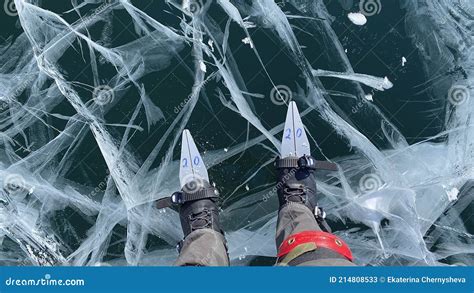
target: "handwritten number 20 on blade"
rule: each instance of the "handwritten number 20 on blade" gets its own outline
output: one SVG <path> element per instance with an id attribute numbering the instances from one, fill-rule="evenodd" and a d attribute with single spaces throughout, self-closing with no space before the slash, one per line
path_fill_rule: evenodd
<path id="1" fill-rule="evenodd" d="M 209 182 L 208 172 L 200 154 L 190 133 L 188 129 L 184 130 L 182 135 L 181 150 L 180 166 L 179 173 L 180 185 L 183 190 L 188 184 L 199 184 L 205 181 Z"/>
<path id="2" fill-rule="evenodd" d="M 281 158 L 292 157 L 300 157 L 306 155 L 311 156 L 309 142 L 297 107 L 295 102 L 293 100 L 289 105 L 287 113 L 282 141 L 281 149 L 280 154 Z"/>
<path id="3" fill-rule="evenodd" d="M 292 158 L 308 157 L 311 156 L 310 147 L 306 132 L 299 113 L 296 103 L 293 100 L 289 105 L 286 117 L 285 126 L 282 141 L 280 156 L 282 159 L 291 157 Z M 338 169 L 337 165 L 331 162 L 315 160 L 311 159 L 311 162 L 314 162 L 316 169 L 320 170 L 337 171 Z"/>
<path id="4" fill-rule="evenodd" d="M 156 201 L 156 207 L 159 209 L 171 207 L 184 203 L 184 202 L 207 198 L 214 198 L 218 196 L 218 191 L 214 188 L 209 188 L 209 178 L 207 169 L 200 154 L 190 133 L 189 130 L 185 129 L 182 134 L 181 150 L 179 170 L 179 178 L 181 190 L 180 192 L 175 192 L 169 197 L 162 198 Z M 193 194 L 190 198 L 189 194 Z"/>

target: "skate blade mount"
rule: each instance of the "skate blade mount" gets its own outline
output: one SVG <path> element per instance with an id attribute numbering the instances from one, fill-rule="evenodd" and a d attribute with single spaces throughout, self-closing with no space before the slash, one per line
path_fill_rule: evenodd
<path id="1" fill-rule="evenodd" d="M 294 101 L 291 101 L 288 107 L 280 152 L 280 158 L 289 158 L 287 157 L 298 158 L 304 156 L 310 156 L 311 154 L 309 141 L 296 104 Z M 317 169 L 333 171 L 337 171 L 338 169 L 337 165 L 331 162 L 325 161 L 316 161 L 316 165 Z"/>
<path id="2" fill-rule="evenodd" d="M 179 174 L 180 187 L 182 191 L 199 191 L 200 188 L 206 185 L 204 182 L 210 182 L 209 179 L 207 169 L 188 129 L 185 129 L 182 134 L 181 150 Z M 183 192 L 175 192 L 170 197 L 166 197 L 159 199 L 155 202 L 156 208 L 161 209 L 171 207 L 176 207 L 176 204 L 180 202 L 180 199 L 183 199 Z"/>

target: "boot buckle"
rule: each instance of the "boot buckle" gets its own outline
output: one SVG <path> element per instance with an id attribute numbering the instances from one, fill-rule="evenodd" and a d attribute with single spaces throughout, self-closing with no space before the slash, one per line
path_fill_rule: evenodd
<path id="1" fill-rule="evenodd" d="M 317 219 L 322 219 L 323 221 L 326 217 L 326 212 L 321 208 L 317 206 L 316 206 L 314 210 L 314 214 Z"/>
<path id="2" fill-rule="evenodd" d="M 316 170 L 317 166 L 316 165 L 316 161 L 313 157 L 306 155 L 304 155 L 298 159 L 298 167 L 302 169 Z"/>
<path id="3" fill-rule="evenodd" d="M 182 192 L 174 192 L 171 196 L 170 198 L 172 203 L 175 204 L 182 204 L 184 201 Z"/>

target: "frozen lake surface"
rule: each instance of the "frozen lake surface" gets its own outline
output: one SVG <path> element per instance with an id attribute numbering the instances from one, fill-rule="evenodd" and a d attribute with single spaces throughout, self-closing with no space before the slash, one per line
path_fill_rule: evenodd
<path id="1" fill-rule="evenodd" d="M 474 76 L 474 2 L 466 0 L 359 0 L 258 0 L 188 0 L 180 1 L 82 0 L 60 1 L 38 0 L 5 0 L 0 41 L 0 179 L 3 189 L 0 196 L 0 265 L 171 265 L 178 254 L 174 247 L 183 235 L 176 211 L 155 209 L 154 202 L 178 190 L 179 143 L 183 129 L 190 129 L 209 170 L 209 175 L 221 192 L 222 216 L 233 264 L 264 264 L 276 254 L 274 235 L 278 205 L 274 184 L 273 160 L 279 151 L 285 114 L 290 99 L 296 101 L 308 133 L 312 154 L 339 164 L 340 172 L 318 171 L 317 180 L 319 191 L 325 195 L 322 204 L 336 233 L 349 243 L 358 265 L 474 265 L 474 191 L 462 186 L 474 178 L 473 80 Z"/>

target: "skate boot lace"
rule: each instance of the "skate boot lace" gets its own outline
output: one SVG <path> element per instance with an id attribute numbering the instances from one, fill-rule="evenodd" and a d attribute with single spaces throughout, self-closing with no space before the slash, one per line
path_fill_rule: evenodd
<path id="1" fill-rule="evenodd" d="M 194 214 L 189 215 L 189 216 L 191 231 L 194 231 L 199 229 L 208 228 L 212 228 L 212 220 L 211 211 L 207 209 L 202 210 L 204 211 Z"/>
<path id="2" fill-rule="evenodd" d="M 286 185 L 283 190 L 285 199 L 288 202 L 293 202 L 306 203 L 306 190 L 304 186 L 302 185 L 292 185 L 290 186 Z"/>

